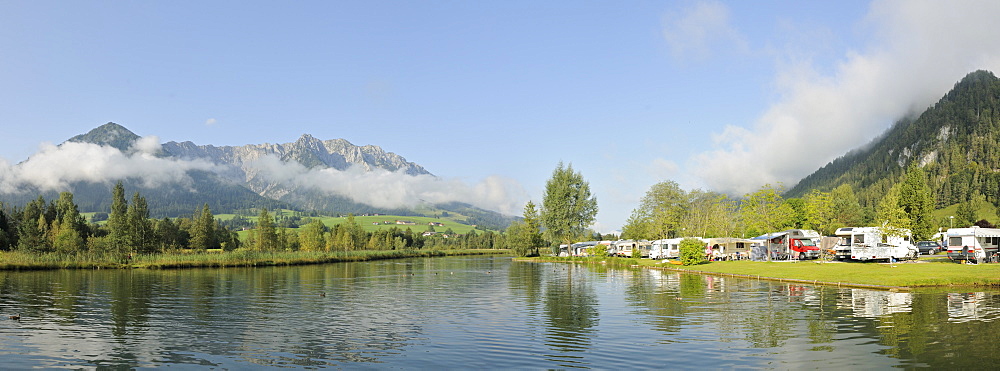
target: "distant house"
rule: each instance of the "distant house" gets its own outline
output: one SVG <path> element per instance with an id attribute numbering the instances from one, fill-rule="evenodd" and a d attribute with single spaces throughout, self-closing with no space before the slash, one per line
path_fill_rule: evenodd
<path id="1" fill-rule="evenodd" d="M 429 222 L 428 225 L 431 226 L 444 226 L 444 223 L 436 222 Z"/>
<path id="2" fill-rule="evenodd" d="M 423 232 L 422 235 L 424 237 L 432 236 L 439 233 L 440 232 L 427 231 L 425 232 Z"/>
<path id="3" fill-rule="evenodd" d="M 396 220 L 396 224 L 399 225 L 416 225 L 416 223 L 412 221 L 404 220 Z"/>

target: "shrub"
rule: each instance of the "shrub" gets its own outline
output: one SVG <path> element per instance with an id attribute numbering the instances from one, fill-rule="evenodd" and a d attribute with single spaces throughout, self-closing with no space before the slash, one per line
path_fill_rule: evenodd
<path id="1" fill-rule="evenodd" d="M 684 238 L 680 244 L 680 259 L 683 265 L 694 265 L 707 263 L 705 252 L 704 243 L 698 239 L 690 238 Z"/>

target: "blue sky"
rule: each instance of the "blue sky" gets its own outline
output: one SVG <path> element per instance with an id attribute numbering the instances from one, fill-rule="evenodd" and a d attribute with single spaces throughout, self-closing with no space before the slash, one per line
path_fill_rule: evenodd
<path id="1" fill-rule="evenodd" d="M 569 163 L 589 181 L 599 203 L 598 230 L 618 229 L 651 184 L 672 179 L 687 189 L 699 188 L 741 194 L 767 183 L 793 183 L 850 149 L 868 142 L 901 116 L 932 104 L 966 74 L 977 69 L 997 70 L 1000 59 L 1000 23 L 991 18 L 1000 10 L 996 2 L 850 1 L 828 2 L 756 1 L 498 1 L 132 2 L 4 1 L 0 3 L 0 155 L 0 178 L 46 143 L 57 143 L 107 122 L 117 122 L 144 137 L 218 145 L 291 142 L 306 133 L 321 139 L 344 138 L 357 145 L 374 144 L 407 158 L 452 183 L 478 187 L 487 179 L 503 179 L 505 208 L 541 199 L 545 182 L 559 161 Z"/>

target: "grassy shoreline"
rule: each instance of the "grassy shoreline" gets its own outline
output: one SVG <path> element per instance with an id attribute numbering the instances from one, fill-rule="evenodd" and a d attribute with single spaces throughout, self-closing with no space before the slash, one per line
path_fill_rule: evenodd
<path id="1" fill-rule="evenodd" d="M 634 266 L 683 272 L 767 280 L 864 288 L 905 290 L 928 287 L 974 286 L 983 287 L 1000 287 L 1000 264 L 965 265 L 951 262 L 944 258 L 925 259 L 913 262 L 904 262 L 891 264 L 826 262 L 809 261 L 799 262 L 764 262 L 742 261 L 712 262 L 705 264 L 689 266 L 680 266 L 647 259 L 597 258 L 563 258 L 544 257 L 519 259 L 519 261 L 552 262 L 563 262 L 587 264 L 603 264 L 617 266 Z"/>
<path id="2" fill-rule="evenodd" d="M 56 254 L 34 255 L 15 252 L 0 252 L 0 270 L 42 270 L 65 269 L 176 269 L 181 268 L 282 266 L 364 261 L 421 257 L 457 256 L 462 255 L 501 255 L 510 254 L 509 250 L 496 249 L 496 250 L 471 249 L 469 250 L 375 250 L 315 252 L 299 251 L 267 252 L 247 250 L 240 250 L 212 253 L 170 253 L 138 255 L 127 261 L 106 256 L 95 255 L 61 256 Z"/>

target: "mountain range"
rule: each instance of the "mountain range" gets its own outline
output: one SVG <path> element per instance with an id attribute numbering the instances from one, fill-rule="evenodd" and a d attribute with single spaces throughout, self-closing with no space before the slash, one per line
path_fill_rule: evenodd
<path id="1" fill-rule="evenodd" d="M 465 217 L 465 222 L 492 229 L 502 229 L 514 218 L 459 202 L 422 203 L 395 205 L 388 201 L 379 207 L 377 198 L 367 198 L 376 202 L 359 202 L 343 192 L 331 191 L 337 181 L 361 183 L 362 187 L 368 179 L 399 179 L 436 178 L 421 166 L 374 145 L 357 146 L 344 139 L 320 140 L 306 133 L 293 143 L 231 146 L 197 145 L 189 141 L 143 144 L 142 137 L 116 123 L 107 123 L 88 132 L 71 138 L 58 147 L 67 148 L 75 144 L 92 144 L 117 149 L 125 159 L 114 157 L 124 164 L 131 164 L 141 157 L 141 169 L 133 170 L 123 179 L 106 179 L 102 182 L 76 180 L 66 184 L 64 188 L 74 193 L 74 199 L 83 211 L 106 211 L 110 204 L 110 181 L 122 180 L 129 192 L 138 191 L 145 197 L 154 216 L 189 216 L 207 202 L 216 213 L 228 213 L 260 207 L 283 208 L 332 214 L 355 214 L 378 213 L 400 215 L 440 215 L 443 211 Z M 41 194 L 47 199 L 57 198 L 57 192 L 28 185 L 15 194 L 0 194 L 0 199 L 19 206 Z M 165 169 L 173 167 L 182 169 L 182 180 L 151 182 L 147 178 L 151 169 L 177 175 Z M 126 167 L 108 159 L 77 158 L 82 164 L 91 161 L 106 161 L 114 165 L 102 168 L 112 173 L 116 167 Z M 373 173 L 382 178 L 364 177 Z"/>

